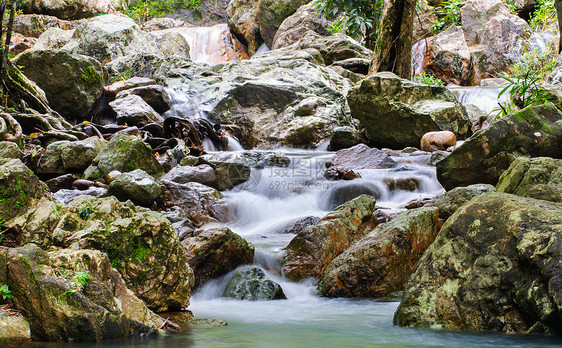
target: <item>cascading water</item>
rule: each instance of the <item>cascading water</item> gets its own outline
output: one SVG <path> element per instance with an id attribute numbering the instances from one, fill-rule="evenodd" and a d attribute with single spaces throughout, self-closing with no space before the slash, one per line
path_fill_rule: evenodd
<path id="1" fill-rule="evenodd" d="M 195 62 L 213 64 L 234 60 L 240 60 L 249 58 L 245 48 L 231 33 L 227 24 L 219 24 L 211 27 L 202 27 L 182 28 L 181 33 L 187 41 L 190 48 L 190 58 Z"/>
<path id="2" fill-rule="evenodd" d="M 481 86 L 471 87 L 449 86 L 448 88 L 453 92 L 461 104 L 465 105 L 472 104 L 478 106 L 483 112 L 490 113 L 500 108 L 499 103 L 503 105 L 509 102 L 509 93 L 505 93 L 498 97 L 499 94 L 505 86 L 495 87 L 487 87 Z"/>
<path id="3" fill-rule="evenodd" d="M 228 320 L 229 326 L 218 329 L 191 329 L 190 341 L 194 346 L 211 347 L 303 347 L 369 347 L 374 346 L 403 347 L 448 346 L 485 347 L 510 346 L 518 342 L 524 345 L 529 342 L 537 343 L 534 338 L 494 335 L 477 335 L 418 330 L 396 327 L 392 325 L 392 316 L 398 304 L 397 300 L 333 299 L 318 297 L 315 293 L 314 281 L 310 279 L 299 283 L 290 282 L 281 277 L 279 261 L 283 254 L 283 249 L 295 235 L 286 233 L 286 228 L 296 221 L 309 216 L 323 217 L 331 208 L 327 203 L 336 188 L 345 186 L 356 181 L 329 181 L 324 179 L 325 163 L 333 155 L 329 153 L 288 152 L 292 162 L 288 168 L 270 167 L 253 171 L 251 179 L 246 183 L 226 193 L 226 197 L 236 217 L 228 226 L 256 246 L 255 262 L 265 269 L 269 277 L 281 285 L 287 300 L 257 301 L 244 301 L 220 297 L 234 272 L 206 283 L 192 298 L 190 308 L 197 317 L 217 317 Z M 378 193 L 377 206 L 382 207 L 390 214 L 404 210 L 404 205 L 411 200 L 431 196 L 443 191 L 436 179 L 435 168 L 425 164 L 425 156 L 393 157 L 399 164 L 395 169 L 359 170 L 362 178 L 351 193 L 357 195 L 375 188 Z M 419 182 L 415 191 L 392 190 L 384 181 L 410 178 Z M 553 343 L 545 338 L 545 347 Z"/>

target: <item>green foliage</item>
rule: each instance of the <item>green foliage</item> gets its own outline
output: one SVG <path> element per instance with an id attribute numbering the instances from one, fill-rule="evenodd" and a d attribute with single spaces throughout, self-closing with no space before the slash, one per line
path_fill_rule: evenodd
<path id="1" fill-rule="evenodd" d="M 465 0 L 446 0 L 441 3 L 434 11 L 438 18 L 432 26 L 433 32 L 437 34 L 445 29 L 451 25 L 461 25 L 461 8 L 464 4 Z"/>
<path id="2" fill-rule="evenodd" d="M 541 85 L 546 79 L 554 67 L 556 59 L 556 54 L 550 45 L 547 51 L 541 52 L 537 50 L 533 52 L 526 51 L 518 61 L 510 67 L 510 76 L 499 75 L 509 83 L 499 94 L 498 98 L 508 92 L 510 96 L 510 102 L 493 111 L 497 112 L 496 119 L 528 106 L 535 106 L 543 104 L 551 99 L 547 94 L 545 89 Z"/>
<path id="3" fill-rule="evenodd" d="M 549 73 L 553 70 L 556 60 L 557 55 L 552 48 L 552 45 L 549 45 L 547 50 L 542 52 L 538 50 L 531 52 L 524 47 L 522 57 L 514 64 L 510 68 L 511 76 L 518 79 L 523 78 L 531 72 L 542 82 L 547 78 Z"/>
<path id="4" fill-rule="evenodd" d="M 549 101 L 551 97 L 547 95 L 546 91 L 540 83 L 541 80 L 536 71 L 528 71 L 523 77 L 517 78 L 511 78 L 506 76 L 500 75 L 503 78 L 509 83 L 498 95 L 499 99 L 504 93 L 508 92 L 510 96 L 510 102 L 506 105 L 501 105 L 495 118 L 501 117 L 523 108 L 530 106 L 536 106 L 541 105 Z"/>
<path id="5" fill-rule="evenodd" d="M 93 279 L 91 275 L 89 273 L 85 272 L 76 272 L 74 276 L 72 278 L 72 285 L 71 289 L 64 291 L 60 296 L 59 294 L 59 298 L 66 295 L 71 295 L 78 291 L 82 290 L 87 284 L 89 279 Z"/>
<path id="6" fill-rule="evenodd" d="M 150 18 L 158 17 L 162 17 L 166 15 L 182 9 L 198 11 L 201 0 L 137 0 L 139 1 L 134 1 L 129 4 L 123 6 L 123 11 L 131 18 L 140 23 L 144 22 Z"/>
<path id="7" fill-rule="evenodd" d="M 3 283 L 0 287 L 0 297 L 1 295 L 3 300 L 9 299 L 13 297 L 11 292 L 9 289 L 8 285 L 4 284 Z"/>
<path id="8" fill-rule="evenodd" d="M 357 40 L 365 43 L 365 46 L 372 49 L 376 41 L 378 26 L 384 5 L 384 0 L 378 0 L 371 1 L 363 0 L 354 1 L 346 0 L 315 0 L 312 5 L 317 9 L 318 13 L 325 15 L 327 19 L 334 20 L 329 29 L 332 33 L 339 32 L 343 32 Z"/>
<path id="9" fill-rule="evenodd" d="M 422 74 L 415 77 L 415 81 L 421 83 L 433 86 L 444 86 L 445 84 L 443 81 L 438 78 L 437 78 L 432 75 L 428 74 L 424 71 Z"/>
<path id="10" fill-rule="evenodd" d="M 549 27 L 557 28 L 557 14 L 554 5 L 554 0 L 537 0 L 537 6 L 535 11 L 532 15 L 529 24 L 533 31 L 539 31 L 544 30 Z"/>
<path id="11" fill-rule="evenodd" d="M 85 207 L 80 209 L 78 213 L 79 217 L 83 219 L 83 220 L 87 220 L 93 211 L 93 209 L 91 205 L 89 204 Z"/>

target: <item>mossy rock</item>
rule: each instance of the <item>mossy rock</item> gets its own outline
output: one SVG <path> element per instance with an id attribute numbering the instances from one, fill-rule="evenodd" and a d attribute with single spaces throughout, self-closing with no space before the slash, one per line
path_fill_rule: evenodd
<path id="1" fill-rule="evenodd" d="M 434 131 L 452 131 L 458 139 L 464 139 L 471 135 L 471 122 L 466 112 L 451 91 L 444 87 L 429 86 L 402 79 L 391 73 L 384 72 L 371 75 L 349 92 L 348 99 L 352 117 L 359 121 L 370 144 L 379 148 L 386 147 L 399 149 L 410 146 L 418 147 L 424 134 Z"/>
<path id="2" fill-rule="evenodd" d="M 499 192 L 512 193 L 519 196 L 528 197 L 555 202 L 562 202 L 562 159 L 554 159 L 546 157 L 530 158 L 518 157 L 502 175 L 499 180 L 497 187 Z"/>
<path id="3" fill-rule="evenodd" d="M 89 120 L 89 113 L 102 95 L 104 86 L 108 80 L 107 72 L 101 63 L 93 58 L 60 50 L 26 50 L 13 61 L 16 65 L 21 67 L 23 73 L 37 84 L 45 93 L 50 106 L 64 117 L 79 120 Z"/>
<path id="4" fill-rule="evenodd" d="M 448 330 L 489 331 L 512 333 L 562 333 L 562 275 L 560 267 L 562 260 L 562 208 L 559 204 L 502 193 L 486 193 L 471 200 L 446 221 L 434 242 L 426 251 L 406 285 L 403 300 L 396 312 L 394 320 L 397 325 L 412 327 L 442 328 Z"/>
<path id="5" fill-rule="evenodd" d="M 354 244 L 331 262 L 321 277 L 317 285 L 320 296 L 337 297 L 377 297 L 388 296 L 397 291 L 403 290 L 406 282 L 415 269 L 418 261 L 435 238 L 442 224 L 439 220 L 437 208 L 424 207 L 403 212 L 389 222 L 380 225 L 367 236 Z"/>
<path id="6" fill-rule="evenodd" d="M 103 148 L 93 161 L 91 166 L 87 168 L 84 174 L 86 179 L 93 180 L 100 180 L 104 181 L 107 175 L 112 171 L 117 170 L 124 173 L 134 171 L 132 170 L 141 169 L 152 175 L 161 174 L 163 170 L 162 167 L 152 153 L 150 146 L 143 142 L 139 137 L 123 134 L 118 134 L 112 138 L 108 144 Z"/>
<path id="7" fill-rule="evenodd" d="M 286 277 L 296 280 L 300 280 L 309 277 L 319 277 L 330 263 L 334 259 L 352 245 L 370 232 L 376 225 L 373 215 L 376 201 L 374 197 L 367 195 L 362 195 L 339 206 L 333 211 L 329 213 L 317 223 L 308 227 L 299 233 L 291 241 L 286 248 L 286 254 L 283 259 L 283 271 Z"/>
<path id="8" fill-rule="evenodd" d="M 10 248 L 0 247 L 0 284 L 7 284 L 13 296 L 11 300 L 13 307 L 21 311 L 29 325 L 32 339 L 42 341 L 76 341 L 80 342 L 89 341 L 99 341 L 103 339 L 119 339 L 154 334 L 155 329 L 125 317 L 119 309 L 117 302 L 109 288 L 101 286 L 103 294 L 94 299 L 85 295 L 85 287 L 89 287 L 96 282 L 92 279 L 85 279 L 85 284 L 77 283 L 72 280 L 73 273 L 63 274 L 60 270 L 56 272 L 52 269 L 48 254 L 32 243 L 20 248 Z"/>
<path id="9" fill-rule="evenodd" d="M 82 249 L 95 249 L 105 252 L 108 256 L 112 266 L 120 272 L 128 287 L 154 311 L 178 310 L 188 306 L 193 280 L 193 273 L 188 263 L 188 255 L 179 241 L 176 233 L 170 222 L 159 213 L 135 206 L 131 202 L 121 203 L 115 197 L 99 198 L 88 196 L 80 196 L 66 206 L 57 225 L 53 230 L 51 239 L 53 244 L 62 247 L 73 246 Z"/>
<path id="10" fill-rule="evenodd" d="M 547 103 L 540 106 L 526 108 L 503 117 L 495 122 L 486 129 L 476 133 L 457 148 L 447 157 L 437 163 L 437 173 L 438 179 L 445 189 L 449 190 L 455 187 L 481 183 L 496 185 L 501 175 L 517 157 L 536 157 L 543 156 L 555 158 L 562 158 L 562 112 L 553 103 Z"/>
<path id="11" fill-rule="evenodd" d="M 284 299 L 287 299 L 280 285 L 269 278 L 265 272 L 260 267 L 251 265 L 253 266 L 245 266 L 238 269 L 228 283 L 223 295 L 223 296 L 242 300 L 257 301 Z"/>
<path id="12" fill-rule="evenodd" d="M 42 182 L 18 159 L 2 159 L 0 162 L 0 221 L 7 221 L 25 212 L 43 197 L 50 197 L 50 193 L 47 185 Z"/>

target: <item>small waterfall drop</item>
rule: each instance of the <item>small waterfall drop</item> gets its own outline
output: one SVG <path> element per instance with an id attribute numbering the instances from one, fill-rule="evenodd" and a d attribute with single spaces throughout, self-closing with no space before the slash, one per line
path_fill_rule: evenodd
<path id="1" fill-rule="evenodd" d="M 210 27 L 195 27 L 182 29 L 181 33 L 187 41 L 190 48 L 190 58 L 195 62 L 202 63 L 215 64 L 233 60 L 243 60 L 249 58 L 246 49 L 232 34 L 227 24 L 220 24 Z"/>
<path id="2" fill-rule="evenodd" d="M 421 75 L 424 70 L 425 57 L 427 50 L 427 39 L 420 39 L 413 44 L 412 49 L 412 62 L 413 76 Z"/>
<path id="3" fill-rule="evenodd" d="M 493 87 L 469 87 L 449 86 L 448 88 L 453 92 L 462 105 L 472 104 L 477 106 L 486 113 L 489 113 L 499 108 L 499 103 L 503 104 L 509 103 L 510 99 L 509 93 L 507 91 L 498 98 L 499 94 L 505 86 Z"/>

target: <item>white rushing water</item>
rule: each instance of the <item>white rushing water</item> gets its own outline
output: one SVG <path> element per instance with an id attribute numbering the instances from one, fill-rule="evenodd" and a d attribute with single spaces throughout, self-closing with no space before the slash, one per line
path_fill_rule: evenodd
<path id="1" fill-rule="evenodd" d="M 283 233 L 284 229 L 300 218 L 311 216 L 323 217 L 328 211 L 330 199 L 336 188 L 355 182 L 365 191 L 378 191 L 377 207 L 386 207 L 391 214 L 403 210 L 406 203 L 413 199 L 432 196 L 443 191 L 436 179 L 434 167 L 418 163 L 425 161 L 423 156 L 393 158 L 400 164 L 396 169 L 361 170 L 362 179 L 350 181 L 328 181 L 323 178 L 325 163 L 332 155 L 327 153 L 288 152 L 292 160 L 291 166 L 284 168 L 272 167 L 253 171 L 251 181 L 226 193 L 227 201 L 233 208 L 236 219 L 228 226 L 256 246 L 255 262 L 264 268 L 268 276 L 281 285 L 287 300 L 259 301 L 243 301 L 221 297 L 228 281 L 235 271 L 218 279 L 210 280 L 192 298 L 189 309 L 199 318 L 212 317 L 226 319 L 230 325 L 216 329 L 191 329 L 188 336 L 172 336 L 163 340 L 169 344 L 193 347 L 428 347 L 526 347 L 531 341 L 534 347 L 550 347 L 560 343 L 558 339 L 487 334 L 448 333 L 439 331 L 419 330 L 397 327 L 392 324 L 392 319 L 398 304 L 396 300 L 338 299 L 321 298 L 316 295 L 314 280 L 310 279 L 297 283 L 286 281 L 279 272 L 279 259 L 283 254 L 283 249 L 295 235 Z M 390 191 L 383 181 L 389 178 L 417 178 L 420 184 L 416 191 Z M 351 193 L 359 194 L 357 190 L 349 189 Z"/>

